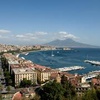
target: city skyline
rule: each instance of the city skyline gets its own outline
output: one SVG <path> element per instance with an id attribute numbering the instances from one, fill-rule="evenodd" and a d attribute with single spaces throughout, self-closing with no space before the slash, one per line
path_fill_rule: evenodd
<path id="1" fill-rule="evenodd" d="M 0 3 L 0 13 L 1 11 L 0 18 L 0 43 L 6 44 L 27 45 L 41 44 L 49 42 L 56 39 L 63 39 L 70 38 L 80 42 L 83 43 L 100 46 L 99 41 L 100 43 L 100 38 L 99 40 L 100 34 L 100 28 L 99 30 L 100 22 L 100 5 L 99 7 L 100 1 L 98 0 L 51 0 L 5 0 L 1 0 Z"/>

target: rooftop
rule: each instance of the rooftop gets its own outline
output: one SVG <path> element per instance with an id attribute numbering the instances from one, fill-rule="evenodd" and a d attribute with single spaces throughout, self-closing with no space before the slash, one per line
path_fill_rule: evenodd
<path id="1" fill-rule="evenodd" d="M 19 69 L 14 68 L 13 70 L 15 74 L 21 74 L 30 73 L 34 73 L 35 71 L 35 69 L 33 68 L 17 68 Z"/>

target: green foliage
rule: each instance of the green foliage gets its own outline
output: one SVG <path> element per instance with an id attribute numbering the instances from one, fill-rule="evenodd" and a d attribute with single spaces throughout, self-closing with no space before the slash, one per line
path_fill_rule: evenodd
<path id="1" fill-rule="evenodd" d="M 67 81 L 68 83 L 67 76 L 66 78 L 64 74 L 61 78 L 61 84 L 64 85 Z"/>
<path id="2" fill-rule="evenodd" d="M 0 92 L 3 88 L 3 86 L 0 82 Z"/>
<path id="3" fill-rule="evenodd" d="M 82 98 L 82 100 L 96 100 L 100 100 L 100 99 L 98 99 L 97 94 L 95 89 L 91 89 L 93 90 L 88 90 L 84 95 Z M 100 95 L 100 94 L 99 93 L 99 95 Z"/>
<path id="4" fill-rule="evenodd" d="M 7 86 L 6 90 L 9 91 L 11 90 L 10 86 Z"/>
<path id="5" fill-rule="evenodd" d="M 42 88 L 38 89 L 38 94 L 40 95 L 41 99 L 42 100 L 76 100 L 76 95 L 75 88 L 70 84 L 65 76 L 62 76 L 61 81 L 61 83 L 57 83 L 56 81 L 50 82 L 44 85 Z"/>
<path id="6" fill-rule="evenodd" d="M 12 83 L 11 75 L 10 75 L 9 71 L 5 70 L 7 71 L 4 71 L 5 81 L 6 79 L 6 85 L 11 85 Z"/>
<path id="7" fill-rule="evenodd" d="M 100 89 L 98 89 L 97 88 L 96 93 L 98 100 L 100 100 Z"/>
<path id="8" fill-rule="evenodd" d="M 2 100 L 2 94 L 0 94 L 0 100 Z"/>
<path id="9" fill-rule="evenodd" d="M 100 79 L 100 73 L 97 77 L 97 79 Z"/>
<path id="10" fill-rule="evenodd" d="M 2 75 L 1 69 L 0 71 L 0 75 Z"/>
<path id="11" fill-rule="evenodd" d="M 38 94 L 40 95 L 36 95 L 33 99 L 30 100 L 100 100 L 100 89 L 96 89 L 92 88 L 93 89 L 89 90 L 84 93 L 83 97 L 79 96 L 81 97 L 76 97 L 76 95 L 74 87 L 67 81 L 62 84 L 58 83 L 55 81 L 54 82 L 50 82 L 46 84 L 41 88 L 39 89 Z"/>
<path id="12" fill-rule="evenodd" d="M 43 90 L 42 88 L 40 92 L 41 100 L 63 100 L 64 90 L 65 92 L 65 90 L 60 83 L 52 82 L 48 83 L 47 84 L 43 86 Z"/>
<path id="13" fill-rule="evenodd" d="M 34 98 L 30 99 L 31 100 L 40 100 L 40 96 L 36 94 Z"/>
<path id="14" fill-rule="evenodd" d="M 20 87 L 27 87 L 31 85 L 32 85 L 32 84 L 31 80 L 27 80 L 25 77 L 20 83 Z"/>
<path id="15" fill-rule="evenodd" d="M 33 82 L 32 85 L 33 87 L 37 85 L 36 82 Z"/>
<path id="16" fill-rule="evenodd" d="M 68 100 L 72 100 L 76 95 L 75 89 L 67 79 L 64 75 L 61 77 L 61 83 L 64 89 L 65 89 L 64 96 L 64 97 L 70 99 Z"/>
<path id="17" fill-rule="evenodd" d="M 5 71 L 4 73 L 5 77 L 10 78 L 10 74 L 9 71 Z"/>

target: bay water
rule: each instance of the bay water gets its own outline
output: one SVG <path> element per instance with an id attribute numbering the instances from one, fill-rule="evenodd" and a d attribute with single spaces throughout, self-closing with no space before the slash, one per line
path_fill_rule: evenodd
<path id="1" fill-rule="evenodd" d="M 75 66 L 81 66 L 86 68 L 81 70 L 70 71 L 70 73 L 86 74 L 87 73 L 91 71 L 100 70 L 100 66 L 94 66 L 90 64 L 84 62 L 84 60 L 88 60 L 87 59 L 89 60 L 100 61 L 100 48 L 75 48 L 71 50 L 53 50 L 43 51 L 29 52 L 29 54 L 28 55 L 22 54 L 21 53 L 20 57 L 24 57 L 26 60 L 30 60 L 34 63 L 36 63 L 47 67 L 56 68 L 68 67 Z M 52 56 L 52 52 L 53 54 L 55 56 Z"/>

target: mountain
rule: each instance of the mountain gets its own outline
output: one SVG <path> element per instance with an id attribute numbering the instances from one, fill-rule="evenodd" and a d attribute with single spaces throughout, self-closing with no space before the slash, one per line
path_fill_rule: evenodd
<path id="1" fill-rule="evenodd" d="M 58 39 L 56 40 L 55 40 L 45 44 L 45 45 L 56 46 L 65 47 L 63 46 L 72 47 L 76 47 L 79 48 L 77 47 L 82 48 L 96 48 L 98 46 L 94 46 L 87 44 L 77 42 L 71 39 L 60 40 Z"/>

